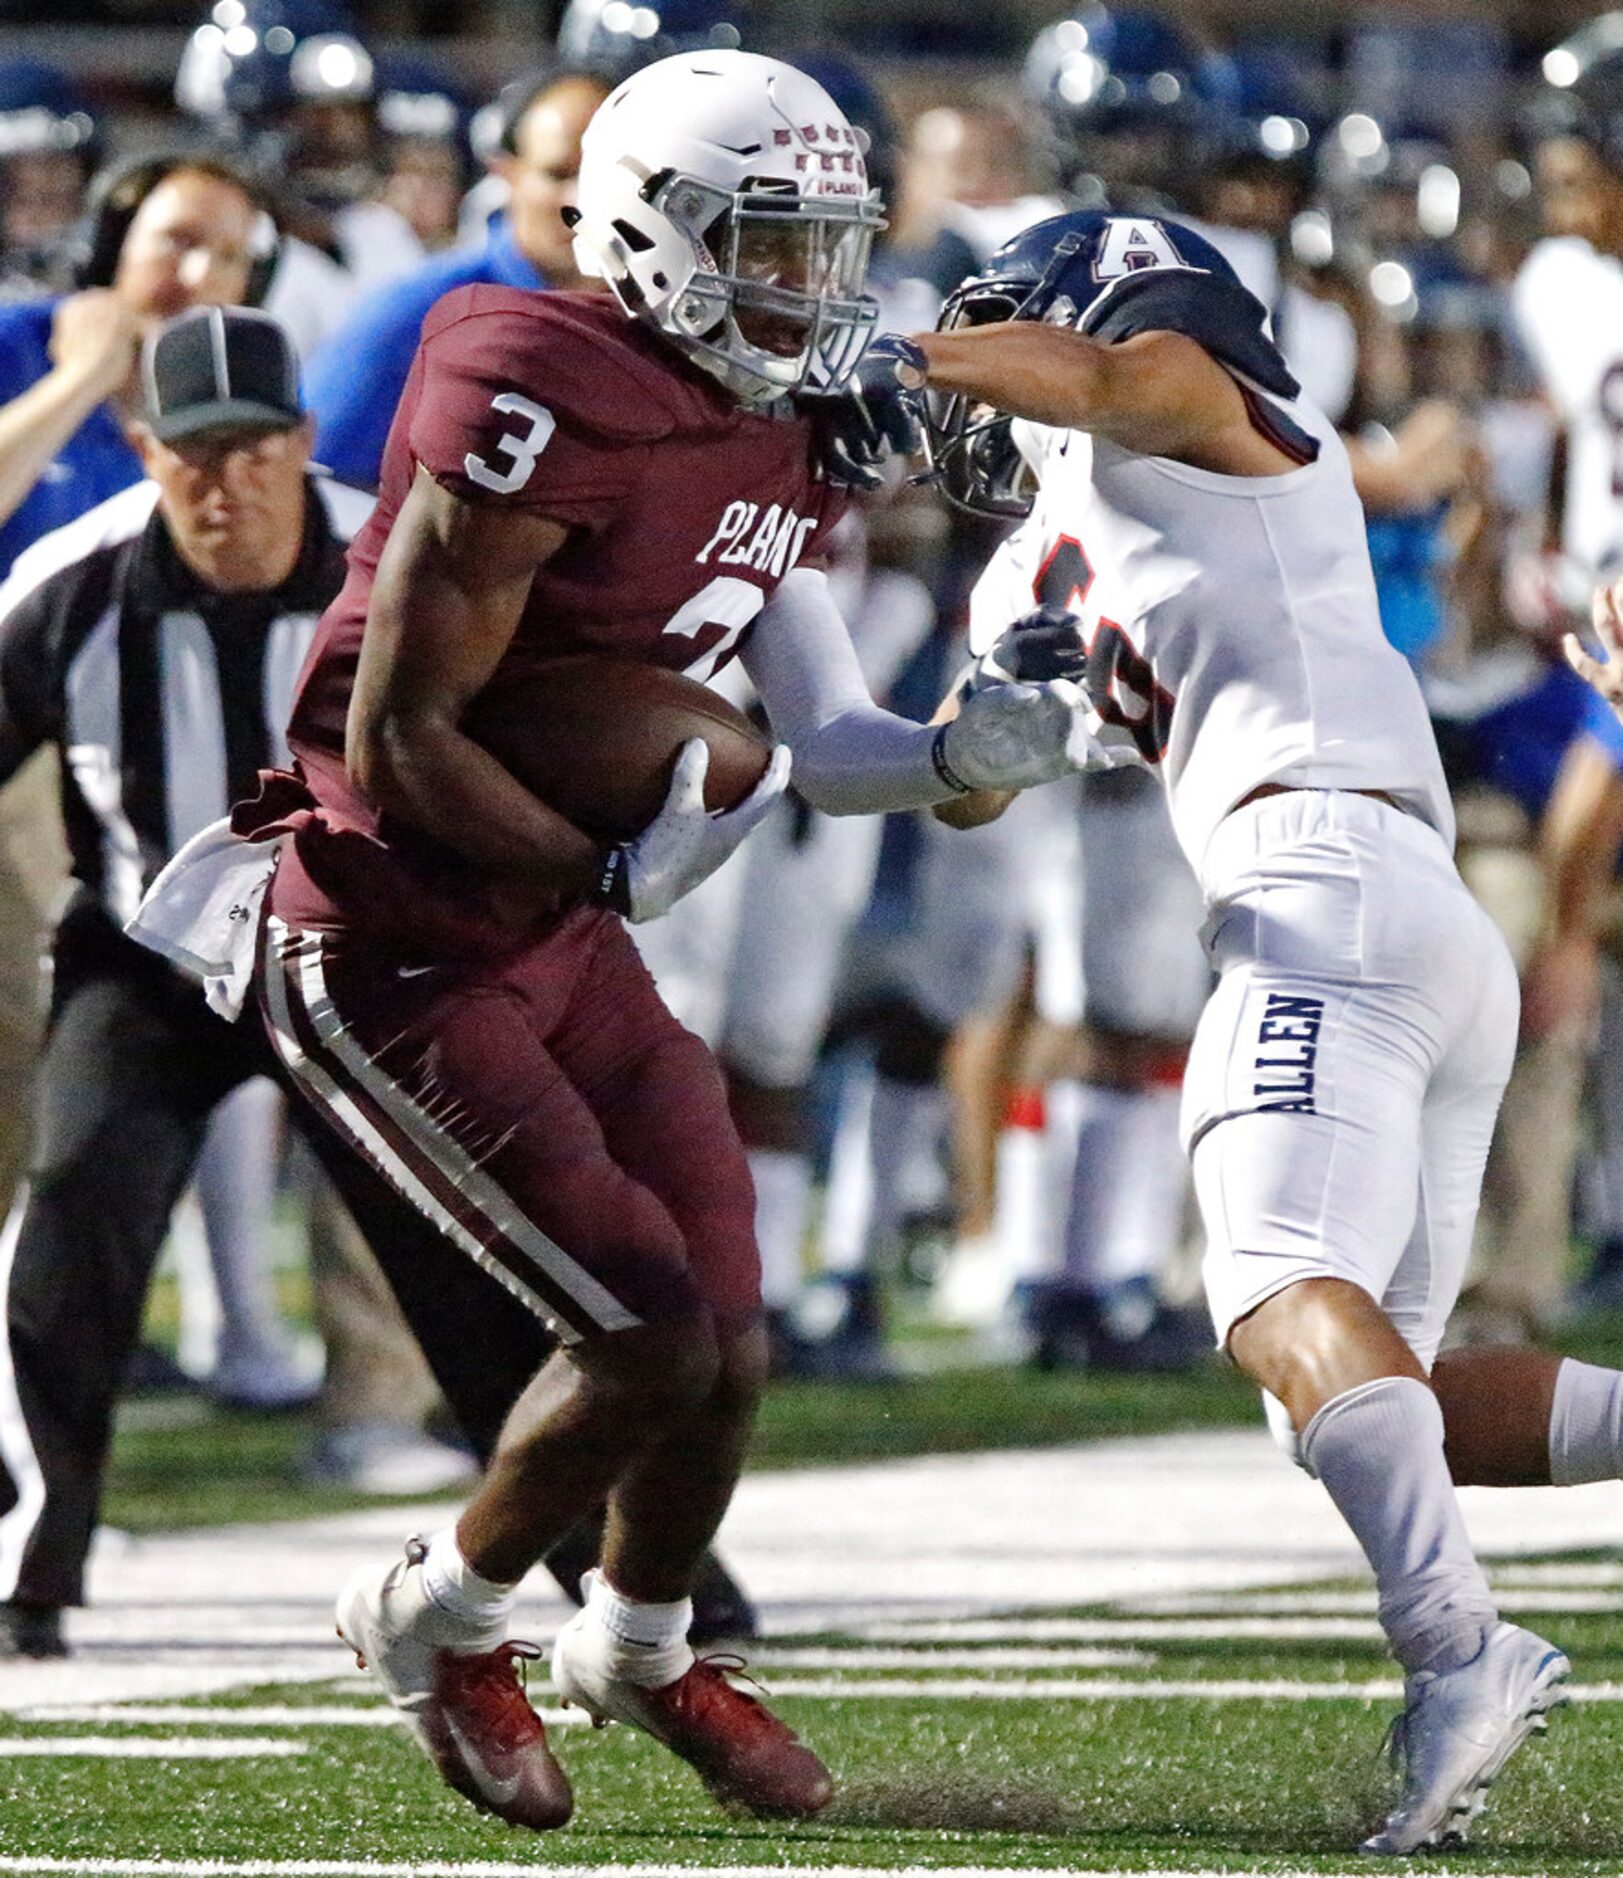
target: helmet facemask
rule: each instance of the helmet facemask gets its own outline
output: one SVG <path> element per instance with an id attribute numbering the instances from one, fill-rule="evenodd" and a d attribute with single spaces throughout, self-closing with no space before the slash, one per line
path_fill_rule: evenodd
<path id="1" fill-rule="evenodd" d="M 1037 490 L 1036 478 L 1013 437 L 1010 417 L 993 406 L 960 393 L 928 393 L 925 399 L 925 451 L 932 478 L 952 504 L 974 515 L 999 519 L 1020 519 L 1029 514 Z M 1031 283 L 974 281 L 947 298 L 936 329 L 944 332 L 1020 319 L 1038 291 Z"/>
<path id="2" fill-rule="evenodd" d="M 803 196 L 791 183 L 753 178 L 735 193 L 678 172 L 653 178 L 643 192 L 650 207 L 683 234 L 694 258 L 691 275 L 656 317 L 665 333 L 745 402 L 766 402 L 793 392 L 826 393 L 839 389 L 857 363 L 877 316 L 877 301 L 862 292 L 873 233 L 883 225 L 876 197 Z"/>

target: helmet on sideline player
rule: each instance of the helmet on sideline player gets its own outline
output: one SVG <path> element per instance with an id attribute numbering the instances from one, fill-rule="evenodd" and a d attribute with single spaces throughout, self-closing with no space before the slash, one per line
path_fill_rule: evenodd
<path id="1" fill-rule="evenodd" d="M 1042 221 L 1017 235 L 991 256 L 984 269 L 947 298 L 938 321 L 939 331 L 1019 319 L 1068 326 L 1107 343 L 1148 331 L 1178 331 L 1194 339 L 1225 367 L 1240 385 L 1259 427 L 1296 453 L 1317 454 L 1316 442 L 1271 401 L 1297 398 L 1300 390 L 1268 330 L 1267 312 L 1213 245 L 1176 221 L 1081 210 Z M 1000 517 L 1023 516 L 1030 510 L 1035 481 L 1022 447 L 1025 429 L 990 407 L 953 393 L 927 400 L 925 435 L 931 466 L 949 500 L 972 513 Z"/>
<path id="2" fill-rule="evenodd" d="M 556 45 L 557 56 L 568 64 L 586 66 L 618 80 L 651 63 L 685 52 L 738 49 L 743 45 L 739 6 L 732 0 L 569 0 L 558 29 Z"/>
<path id="3" fill-rule="evenodd" d="M 377 180 L 377 105 L 379 75 L 372 55 L 360 39 L 350 9 L 336 0 L 217 0 L 208 19 L 192 33 L 178 67 L 174 95 L 177 106 L 247 152 L 263 174 L 296 175 L 303 195 L 326 206 L 348 203 L 369 192 Z"/>
<path id="4" fill-rule="evenodd" d="M 626 311 L 652 325 L 744 402 L 766 402 L 790 393 L 837 391 L 857 362 L 877 316 L 877 302 L 863 291 L 872 236 L 883 224 L 881 204 L 865 173 L 865 142 L 819 85 L 786 63 L 737 50 L 680 55 L 633 73 L 598 108 L 583 138 L 574 247 L 583 274 L 605 278 Z"/>
<path id="5" fill-rule="evenodd" d="M 1080 0 L 1068 16 L 1040 31 L 1027 52 L 1020 79 L 1026 100 L 1042 114 L 1051 158 L 1061 185 L 1095 206 L 1132 207 L 1148 195 L 1175 200 L 1220 124 L 1238 103 L 1238 83 L 1228 60 L 1201 47 L 1173 17 L 1147 8 L 1113 8 L 1098 0 Z"/>
<path id="6" fill-rule="evenodd" d="M 1545 54 L 1540 66 L 1544 80 L 1527 113 L 1528 127 L 1534 138 L 1576 136 L 1593 144 L 1613 169 L 1623 169 L 1623 9 L 1598 15 Z"/>

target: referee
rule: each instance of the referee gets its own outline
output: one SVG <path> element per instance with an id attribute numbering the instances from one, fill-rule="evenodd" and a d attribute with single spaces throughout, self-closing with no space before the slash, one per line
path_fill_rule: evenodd
<path id="1" fill-rule="evenodd" d="M 281 1071 L 260 1026 L 217 1018 L 194 985 L 121 931 L 154 875 L 189 837 L 254 790 L 257 771 L 289 762 L 283 733 L 295 681 L 321 613 L 343 584 L 345 546 L 372 500 L 310 472 L 311 426 L 299 407 L 296 359 L 283 329 L 262 313 L 208 306 L 173 320 L 148 343 L 143 370 L 147 420 L 132 432 L 148 478 L 33 546 L 0 589 L 0 782 L 44 742 L 57 745 L 75 890 L 53 938 L 52 1014 L 39 1071 L 34 1169 L 0 1240 L 0 1657 L 62 1655 L 61 1609 L 81 1603 L 116 1392 L 137 1336 L 151 1271 L 213 1107 L 245 1079 Z M 488 1455 L 507 1411 L 546 1353 L 538 1321 L 470 1264 L 443 1260 L 434 1228 L 317 1123 L 308 1136 L 388 1276 L 445 1395 L 475 1448 Z M 711 1581 L 723 1629 L 740 1627 L 739 1595 L 718 1571 Z M 596 1557 L 591 1538 L 576 1542 L 576 1571 Z"/>

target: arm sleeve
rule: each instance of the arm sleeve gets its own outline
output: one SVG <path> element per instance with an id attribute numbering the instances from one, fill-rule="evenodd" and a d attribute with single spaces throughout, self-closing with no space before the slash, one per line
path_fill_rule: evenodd
<path id="1" fill-rule="evenodd" d="M 873 704 L 851 641 L 822 571 L 801 567 L 785 576 L 757 621 L 741 659 L 760 696 L 775 735 L 789 746 L 793 757 L 792 785 L 812 806 L 830 814 L 876 813 L 927 807 L 956 794 L 937 774 L 933 754 L 936 728 L 902 719 Z"/>
<path id="2" fill-rule="evenodd" d="M 509 504 L 572 526 L 604 527 L 641 476 L 649 437 L 626 433 L 616 405 L 623 404 L 596 354 L 544 319 L 491 311 L 456 319 L 425 336 L 421 352 L 423 377 L 409 432 L 411 455 L 445 487 L 466 501 Z"/>

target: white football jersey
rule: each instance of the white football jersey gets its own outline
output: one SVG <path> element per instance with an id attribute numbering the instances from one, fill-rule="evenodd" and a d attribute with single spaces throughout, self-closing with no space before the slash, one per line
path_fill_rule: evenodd
<path id="1" fill-rule="evenodd" d="M 1344 449 L 1328 421 L 1304 400 L 1290 408 L 1295 420 L 1322 440 L 1318 462 L 1269 478 L 1235 478 L 1134 454 L 1089 435 L 1016 424 L 1016 435 L 1042 478 L 1034 510 L 994 556 L 971 598 L 971 647 L 983 652 L 1010 622 L 1039 603 L 1052 602 L 1080 615 L 1089 647 L 1090 691 L 1107 690 L 1106 718 L 1130 729 L 1141 756 L 1163 777 L 1180 846 L 1198 873 L 1209 836 L 1232 807 L 1262 783 L 1386 792 L 1453 842 L 1453 811 L 1420 689 L 1408 664 L 1383 635 L 1365 539 L 1365 524 Z"/>
<path id="2" fill-rule="evenodd" d="M 1623 574 L 1623 262 L 1569 236 L 1541 241 L 1527 258 L 1515 283 L 1513 305 L 1518 327 L 1545 390 L 1568 431 L 1563 547 L 1587 583 Z"/>

